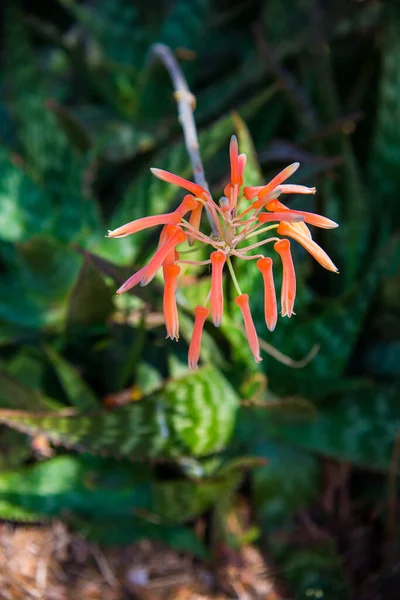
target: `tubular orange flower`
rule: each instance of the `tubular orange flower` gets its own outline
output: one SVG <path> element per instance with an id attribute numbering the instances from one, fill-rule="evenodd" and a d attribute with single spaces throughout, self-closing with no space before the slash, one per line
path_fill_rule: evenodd
<path id="1" fill-rule="evenodd" d="M 196 208 L 198 204 L 195 200 L 193 195 L 188 194 L 174 212 L 153 216 L 146 217 L 135 220 L 116 229 L 108 232 L 108 237 L 113 238 L 118 238 L 125 237 L 151 227 L 159 225 L 165 225 L 169 224 L 176 225 L 181 221 L 181 219 L 187 212 L 192 211 Z"/>
<path id="2" fill-rule="evenodd" d="M 201 341 L 204 324 L 209 314 L 209 310 L 203 306 L 197 306 L 195 310 L 195 318 L 194 327 L 189 347 L 188 358 L 189 369 L 196 369 L 198 364 L 200 353 Z"/>
<path id="3" fill-rule="evenodd" d="M 178 245 L 182 243 L 186 240 L 186 234 L 181 229 L 173 228 L 176 230 L 162 246 L 161 245 L 147 265 L 145 272 L 141 280 L 141 286 L 147 285 L 154 277 L 156 273 L 161 266 L 168 255 Z"/>
<path id="4" fill-rule="evenodd" d="M 277 185 L 275 189 L 284 194 L 316 194 L 316 188 L 314 187 L 311 188 L 306 186 L 293 184 L 283 184 L 281 185 Z M 266 186 L 247 186 L 244 190 L 244 195 L 247 200 L 250 200 L 257 196 L 264 188 Z"/>
<path id="5" fill-rule="evenodd" d="M 279 234 L 291 237 L 300 243 L 325 269 L 338 273 L 338 269 L 323 249 L 315 242 L 311 238 L 304 234 L 298 229 L 292 226 L 292 224 L 281 222 L 277 230 Z"/>
<path id="6" fill-rule="evenodd" d="M 296 293 L 296 280 L 295 271 L 290 249 L 290 242 L 286 239 L 282 239 L 274 244 L 274 249 L 281 257 L 283 268 L 283 275 L 281 293 L 281 313 L 282 317 L 286 316 L 290 318 L 294 312 L 293 311 Z"/>
<path id="7" fill-rule="evenodd" d="M 181 219 L 181 217 L 177 212 L 141 218 L 126 224 L 112 231 L 108 231 L 108 237 L 113 238 L 121 238 L 158 225 L 163 225 L 170 224 L 175 225 L 179 223 Z"/>
<path id="8" fill-rule="evenodd" d="M 298 220 L 304 220 L 304 222 L 315 226 L 320 228 L 329 229 L 338 227 L 337 223 L 323 216 L 317 214 L 304 211 L 293 210 L 287 207 L 278 200 L 276 199 L 269 202 L 266 206 L 267 210 L 272 211 L 283 211 L 288 213 L 294 216 L 297 215 L 303 218 Z M 278 219 L 283 220 L 289 221 L 289 219 Z"/>
<path id="9" fill-rule="evenodd" d="M 290 165 L 284 169 L 276 176 L 265 186 L 260 190 L 252 196 L 247 186 L 244 191 L 246 198 L 250 200 L 256 196 L 258 196 L 260 199 L 266 196 L 271 192 L 279 185 L 281 184 L 295 173 L 299 167 L 301 163 L 295 162 Z"/>
<path id="10" fill-rule="evenodd" d="M 156 168 L 150 168 L 151 172 L 158 178 L 171 184 L 176 185 L 185 189 L 192 193 L 195 196 L 200 197 L 204 194 L 207 194 L 207 191 L 201 186 L 195 183 L 189 181 L 179 176 L 164 170 Z"/>
<path id="11" fill-rule="evenodd" d="M 239 307 L 241 311 L 245 326 L 245 329 L 249 344 L 251 350 L 256 362 L 261 362 L 259 342 L 249 306 L 249 298 L 248 294 L 243 294 L 236 297 L 235 302 Z"/>
<path id="12" fill-rule="evenodd" d="M 277 306 L 275 288 L 273 276 L 273 262 L 271 258 L 267 257 L 257 260 L 257 266 L 262 274 L 264 285 L 264 312 L 266 324 L 271 333 L 275 328 L 277 321 Z"/>
<path id="13" fill-rule="evenodd" d="M 223 294 L 222 275 L 223 269 L 226 259 L 225 253 L 221 251 L 214 251 L 210 256 L 212 267 L 211 296 L 211 310 L 212 320 L 215 326 L 219 327 L 221 323 L 223 312 Z"/>
<path id="14" fill-rule="evenodd" d="M 163 267 L 163 271 L 165 283 L 163 301 L 163 310 L 167 333 L 167 336 L 172 340 L 174 339 L 179 340 L 179 327 L 178 314 L 176 302 L 176 298 L 177 278 L 181 270 L 179 266 L 175 264 L 169 264 L 164 266 Z"/>

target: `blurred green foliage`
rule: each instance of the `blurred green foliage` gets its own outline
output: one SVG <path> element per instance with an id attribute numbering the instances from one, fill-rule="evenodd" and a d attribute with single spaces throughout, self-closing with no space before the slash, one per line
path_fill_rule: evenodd
<path id="1" fill-rule="evenodd" d="M 397 193 L 400 183 L 400 9 L 397 3 L 301 0 L 259 2 L 183 0 L 148 3 L 138 0 L 98 0 L 94 2 L 45 1 L 46 10 L 15 1 L 2 6 L 2 66 L 0 82 L 0 503 L 0 518 L 16 521 L 43 521 L 57 515 L 92 538 L 107 543 L 126 543 L 142 537 L 156 538 L 205 558 L 210 550 L 187 523 L 210 510 L 221 516 L 221 506 L 243 483 L 262 530 L 262 538 L 297 598 L 310 597 L 310 588 L 335 599 L 349 597 L 348 577 L 333 536 L 293 542 L 297 517 L 321 505 L 325 467 L 331 460 L 346 464 L 367 489 L 374 470 L 380 480 L 379 498 L 367 499 L 349 482 L 350 501 L 365 511 L 377 502 L 376 521 L 383 527 L 388 517 L 386 478 L 398 469 L 394 458 L 399 438 L 400 291 Z M 212 189 L 219 194 L 227 180 L 229 136 L 236 131 L 241 150 L 248 154 L 247 184 L 257 185 L 290 161 L 303 162 L 297 182 L 317 186 L 319 194 L 307 197 L 308 207 L 339 221 L 340 229 L 316 235 L 341 269 L 339 277 L 327 274 L 297 247 L 295 256 L 299 290 L 296 317 L 277 326 L 264 340 L 295 362 L 287 364 L 264 352 L 262 365 L 255 365 L 239 328 L 233 301 L 220 330 L 206 329 L 202 352 L 203 366 L 193 374 L 186 370 L 186 353 L 198 294 L 209 278 L 205 271 L 179 294 L 182 336 L 178 345 L 165 341 L 159 318 L 161 299 L 158 281 L 123 298 L 113 294 L 124 278 L 147 259 L 154 240 L 149 232 L 119 240 L 105 240 L 106 231 L 138 217 L 166 211 L 179 200 L 176 189 L 153 177 L 148 168 L 153 165 L 190 178 L 191 170 L 179 127 L 170 83 L 164 69 L 148 60 L 149 47 L 155 41 L 167 43 L 177 54 L 196 98 L 201 150 Z M 237 268 L 244 292 L 249 293 L 258 332 L 265 331 L 260 277 L 246 265 Z M 316 345 L 321 346 L 315 357 L 300 369 L 298 362 Z M 260 457 L 268 462 L 260 467 L 250 457 Z"/>

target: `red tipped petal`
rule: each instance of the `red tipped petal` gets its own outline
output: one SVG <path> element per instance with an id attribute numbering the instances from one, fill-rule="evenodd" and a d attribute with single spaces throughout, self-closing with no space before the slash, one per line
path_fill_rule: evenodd
<path id="1" fill-rule="evenodd" d="M 249 304 L 249 298 L 248 294 L 243 294 L 235 298 L 235 302 L 239 307 L 241 311 L 245 326 L 246 333 L 250 348 L 254 357 L 256 362 L 260 362 L 261 360 L 259 343 L 256 331 L 253 320 L 251 314 Z"/>
<path id="2" fill-rule="evenodd" d="M 158 178 L 169 183 L 173 184 L 188 190 L 190 192 L 196 196 L 200 196 L 206 191 L 203 187 L 195 183 L 189 181 L 179 176 L 164 170 L 156 168 L 150 168 L 151 172 Z"/>
<path id="3" fill-rule="evenodd" d="M 264 312 L 266 324 L 271 333 L 275 328 L 277 321 L 277 306 L 275 288 L 272 269 L 273 263 L 272 259 L 268 257 L 257 260 L 257 266 L 261 273 L 262 273 L 264 285 Z"/>
<path id="4" fill-rule="evenodd" d="M 189 368 L 193 370 L 197 368 L 198 363 L 200 354 L 201 342 L 202 334 L 205 321 L 209 314 L 209 310 L 202 306 L 197 306 L 195 310 L 195 319 L 193 332 L 189 347 L 188 360 Z"/>

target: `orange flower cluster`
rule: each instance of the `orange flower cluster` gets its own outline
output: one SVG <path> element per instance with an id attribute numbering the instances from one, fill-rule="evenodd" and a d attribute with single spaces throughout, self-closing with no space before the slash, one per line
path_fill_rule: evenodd
<path id="1" fill-rule="evenodd" d="M 157 225 L 163 225 L 157 250 L 147 265 L 129 278 L 116 292 L 120 294 L 138 285 L 147 285 L 162 267 L 165 282 L 163 304 L 167 337 L 178 340 L 179 326 L 176 298 L 177 283 L 181 269 L 179 264 L 211 265 L 211 287 L 205 302 L 195 309 L 195 322 L 188 355 L 189 368 L 196 369 L 199 359 L 202 333 L 205 322 L 211 311 L 211 320 L 217 328 L 222 322 L 224 308 L 223 285 L 223 270 L 227 264 L 238 294 L 235 301 L 241 312 L 250 348 L 256 361 L 261 361 L 259 342 L 251 314 L 248 295 L 242 292 L 234 271 L 231 259 L 254 260 L 263 278 L 265 319 L 268 330 L 273 331 L 276 325 L 278 313 L 273 274 L 273 260 L 253 251 L 266 244 L 274 242 L 273 248 L 280 258 L 283 270 L 281 294 L 281 316 L 292 317 L 296 293 L 296 279 L 289 238 L 298 242 L 326 269 L 337 273 L 337 269 L 325 251 L 313 240 L 308 224 L 327 229 L 339 226 L 334 221 L 314 213 L 292 210 L 278 200 L 281 195 L 292 194 L 315 194 L 315 188 L 283 183 L 299 168 L 299 163 L 293 163 L 284 169 L 265 186 L 243 188 L 243 176 L 246 163 L 246 154 L 239 154 L 236 137 L 232 136 L 230 144 L 230 181 L 224 189 L 224 196 L 216 203 L 206 188 L 163 170 L 152 169 L 153 174 L 160 179 L 189 191 L 176 210 L 165 214 L 138 219 L 109 232 L 108 237 L 120 238 Z M 187 241 L 192 246 L 195 242 L 213 248 L 208 260 L 202 261 L 190 261 L 181 259 L 181 254 L 192 250 L 181 251 L 177 248 Z M 217 234 L 208 235 L 201 231 L 201 218 L 205 208 Z M 281 237 L 263 237 L 266 233 L 273 230 Z M 248 241 L 261 235 L 263 240 L 248 244 Z M 240 211 L 239 205 L 246 201 L 251 203 Z"/>

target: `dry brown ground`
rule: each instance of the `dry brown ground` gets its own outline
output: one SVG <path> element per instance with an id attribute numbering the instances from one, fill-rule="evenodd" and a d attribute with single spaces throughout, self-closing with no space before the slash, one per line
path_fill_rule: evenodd
<path id="1" fill-rule="evenodd" d="M 238 553 L 229 551 L 216 572 L 188 555 L 170 550 L 161 543 L 145 541 L 121 548 L 103 548 L 69 532 L 63 524 L 20 526 L 4 523 L 0 527 L 0 598 L 7 600 L 29 600 L 33 599 L 54 600 L 223 600 L 235 598 L 242 600 L 284 600 L 277 590 L 260 553 L 254 546 L 246 545 Z"/>

